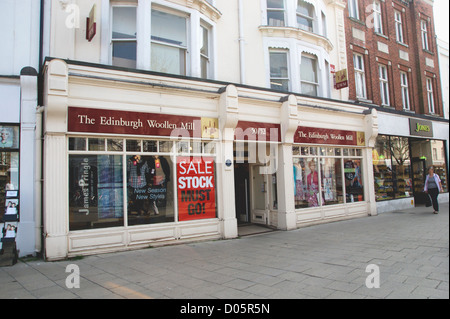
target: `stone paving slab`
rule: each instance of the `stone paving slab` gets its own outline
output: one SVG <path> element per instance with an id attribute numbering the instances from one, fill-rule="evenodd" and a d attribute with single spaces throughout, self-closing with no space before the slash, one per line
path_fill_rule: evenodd
<path id="1" fill-rule="evenodd" d="M 442 204 L 440 214 L 434 215 L 426 208 L 421 207 L 369 217 L 312 226 L 291 231 L 276 231 L 230 240 L 203 242 L 84 257 L 80 259 L 55 262 L 45 262 L 41 260 L 21 260 L 14 266 L 0 268 L 0 298 L 35 299 L 235 299 L 360 299 L 368 298 L 403 299 L 449 299 L 449 204 Z M 70 288 L 66 287 L 66 280 L 70 273 L 66 272 L 66 266 L 76 264 L 80 270 L 80 288 Z M 370 264 L 379 268 L 379 288 L 367 288 L 366 282 L 373 273 L 365 270 Z"/>

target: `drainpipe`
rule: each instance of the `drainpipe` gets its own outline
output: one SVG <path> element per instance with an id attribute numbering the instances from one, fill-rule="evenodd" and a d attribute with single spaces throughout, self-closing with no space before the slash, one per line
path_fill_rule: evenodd
<path id="1" fill-rule="evenodd" d="M 244 29 L 243 22 L 244 24 L 243 11 L 243 0 L 238 0 L 238 8 L 239 30 L 239 43 L 240 65 L 240 83 L 242 84 L 246 84 L 245 73 L 245 52 L 244 47 L 245 43 L 244 38 Z"/>
<path id="2" fill-rule="evenodd" d="M 35 216 L 35 252 L 39 255 L 42 251 L 42 189 L 43 185 L 42 172 L 42 148 L 43 144 L 42 129 L 42 114 L 44 110 L 44 106 L 38 106 L 36 110 L 36 118 L 35 141 L 35 148 L 36 152 L 35 156 L 36 162 L 34 181 L 35 187 L 35 197 L 34 199 L 36 211 Z"/>

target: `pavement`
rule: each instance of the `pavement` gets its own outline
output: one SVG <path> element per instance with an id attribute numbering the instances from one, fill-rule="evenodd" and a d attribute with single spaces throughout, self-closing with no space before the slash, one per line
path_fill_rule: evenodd
<path id="1" fill-rule="evenodd" d="M 47 262 L 37 259 L 22 259 L 13 266 L 0 268 L 0 298 L 27 299 L 45 298 L 58 299 L 72 298 L 83 299 L 210 299 L 262 299 L 407 299 L 449 299 L 449 204 L 443 204 L 439 214 L 435 216 L 430 208 L 421 207 L 368 217 L 312 226 L 290 231 L 275 231 L 229 240 L 210 241 L 91 256 L 55 262 Z M 79 270 L 78 281 L 73 269 Z"/>

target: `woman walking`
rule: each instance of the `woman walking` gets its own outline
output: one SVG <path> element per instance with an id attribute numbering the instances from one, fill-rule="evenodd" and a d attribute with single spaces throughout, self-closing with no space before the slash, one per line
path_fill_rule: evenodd
<path id="1" fill-rule="evenodd" d="M 430 195 L 431 198 L 434 211 L 434 214 L 438 214 L 439 210 L 438 199 L 437 200 L 440 191 L 441 193 L 443 190 L 440 178 L 438 175 L 434 173 L 434 167 L 432 166 L 428 169 L 428 173 L 426 177 L 424 189 L 424 192 Z"/>

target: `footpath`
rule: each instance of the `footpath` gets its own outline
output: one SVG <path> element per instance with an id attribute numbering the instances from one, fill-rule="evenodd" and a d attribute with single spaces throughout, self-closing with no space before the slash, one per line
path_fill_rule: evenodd
<path id="1" fill-rule="evenodd" d="M 449 299 L 449 204 L 443 204 L 438 215 L 432 214 L 432 209 L 421 207 L 374 216 L 313 226 L 290 231 L 276 231 L 230 240 L 211 241 L 99 255 L 55 262 L 45 262 L 41 260 L 22 259 L 12 267 L 0 267 L 0 299 L 70 298 L 85 299 L 103 298 L 110 299 L 181 299 L 185 300 L 204 299 L 239 299 L 241 303 L 246 299 L 299 299 L 356 299 L 373 298 L 390 299 L 403 298 L 426 299 Z"/>

